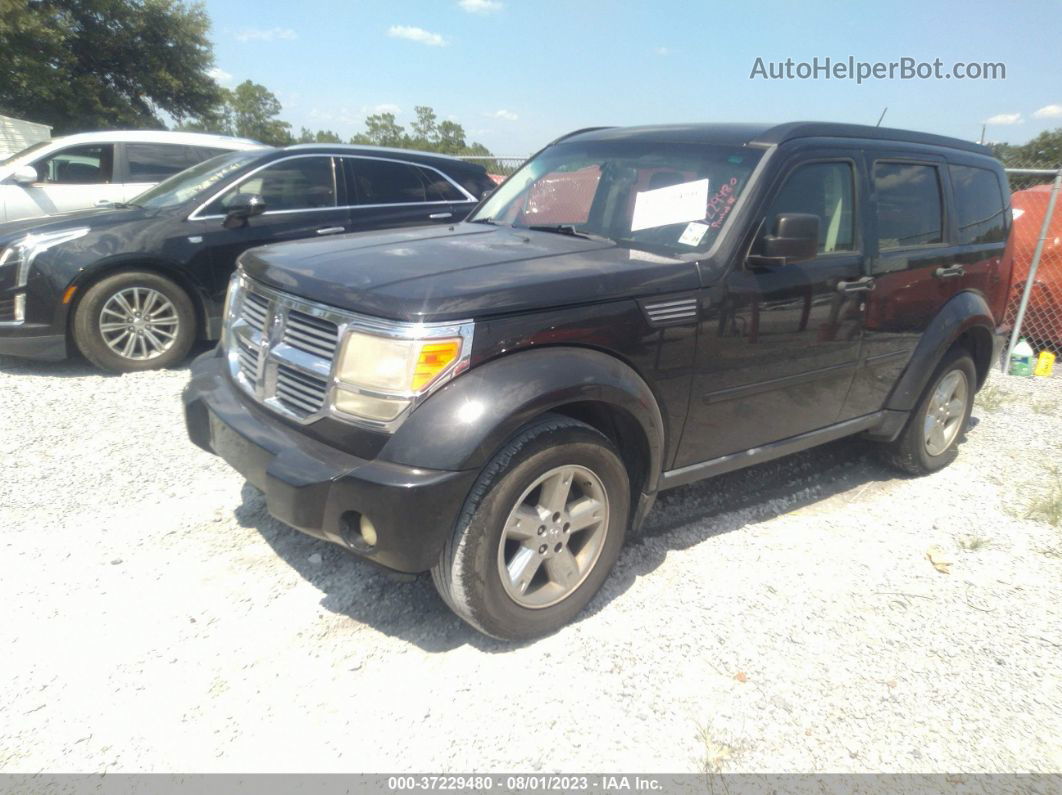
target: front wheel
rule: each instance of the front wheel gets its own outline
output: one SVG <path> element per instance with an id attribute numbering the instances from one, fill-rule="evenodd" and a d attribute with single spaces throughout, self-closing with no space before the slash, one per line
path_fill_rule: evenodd
<path id="1" fill-rule="evenodd" d="M 155 273 L 128 271 L 107 277 L 88 289 L 76 310 L 73 323 L 74 341 L 85 357 L 100 368 L 116 372 L 129 372 L 161 368 L 175 364 L 187 355 L 196 336 L 194 307 L 187 293 L 173 281 Z"/>
<path id="2" fill-rule="evenodd" d="M 963 348 L 953 348 L 944 357 L 934 373 L 900 436 L 893 442 L 884 446 L 885 457 L 888 462 L 905 472 L 921 475 L 937 471 L 950 463 L 957 456 L 957 446 L 966 428 L 971 411 L 977 382 L 975 366 L 969 354 Z"/>
<path id="3" fill-rule="evenodd" d="M 565 625 L 584 608 L 605 581 L 622 547 L 629 516 L 630 486 L 626 469 L 613 444 L 593 427 L 566 417 L 550 415 L 525 428 L 492 459 L 478 479 L 438 564 L 431 571 L 439 594 L 460 617 L 484 633 L 505 640 L 529 639 L 547 634 Z"/>

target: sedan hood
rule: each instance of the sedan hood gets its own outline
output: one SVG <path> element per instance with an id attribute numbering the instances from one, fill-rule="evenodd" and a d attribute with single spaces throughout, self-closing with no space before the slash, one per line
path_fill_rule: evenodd
<path id="1" fill-rule="evenodd" d="M 56 214 L 15 220 L 0 224 L 0 245 L 9 242 L 13 239 L 27 233 L 37 233 L 56 232 L 83 226 L 88 226 L 94 230 L 107 228 L 120 224 L 142 220 L 153 217 L 157 212 L 135 207 L 99 207 Z"/>
<path id="2" fill-rule="evenodd" d="M 635 294 L 645 295 L 691 289 L 699 284 L 695 264 L 618 246 L 611 242 L 502 226 L 463 223 L 450 227 L 422 227 L 403 231 L 363 233 L 325 240 L 305 240 L 253 249 L 240 258 L 246 275 L 278 290 L 346 310 L 401 320 L 459 320 L 531 309 L 608 300 Z"/>

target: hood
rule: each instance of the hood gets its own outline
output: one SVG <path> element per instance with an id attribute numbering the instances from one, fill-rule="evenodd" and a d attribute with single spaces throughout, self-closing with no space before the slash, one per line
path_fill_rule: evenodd
<path id="1" fill-rule="evenodd" d="M 19 219 L 0 224 L 0 246 L 26 233 L 37 233 L 56 232 L 88 225 L 92 230 L 104 229 L 125 223 L 141 221 L 155 216 L 157 211 L 134 207 L 122 208 L 101 207 L 35 217 Z"/>
<path id="2" fill-rule="evenodd" d="M 240 258 L 246 275 L 281 291 L 350 311 L 403 320 L 459 320 L 526 310 L 693 289 L 698 286 L 696 264 L 622 247 L 609 242 L 500 226 L 464 223 L 449 227 L 423 227 L 407 230 L 356 234 L 325 240 L 305 240 L 253 249 Z"/>

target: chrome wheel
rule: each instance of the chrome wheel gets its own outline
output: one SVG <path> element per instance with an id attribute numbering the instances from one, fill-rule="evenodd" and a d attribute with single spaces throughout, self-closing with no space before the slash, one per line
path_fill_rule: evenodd
<path id="1" fill-rule="evenodd" d="M 932 456 L 938 456 L 945 452 L 957 437 L 966 414 L 969 389 L 966 374 L 960 370 L 952 370 L 941 379 L 931 396 L 924 423 L 923 438 L 927 453 Z"/>
<path id="2" fill-rule="evenodd" d="M 498 549 L 498 571 L 506 592 L 519 605 L 530 608 L 545 608 L 560 602 L 581 585 L 593 568 L 603 548 L 609 521 L 608 495 L 599 477 L 586 467 L 572 465 L 555 468 L 540 476 L 522 495 L 506 520 Z"/>
<path id="3" fill-rule="evenodd" d="M 153 359 L 160 356 L 172 347 L 178 336 L 179 324 L 178 312 L 172 301 L 159 291 L 146 287 L 128 287 L 117 292 L 105 302 L 99 316 L 99 330 L 104 341 L 111 350 L 123 358 L 140 361 Z"/>

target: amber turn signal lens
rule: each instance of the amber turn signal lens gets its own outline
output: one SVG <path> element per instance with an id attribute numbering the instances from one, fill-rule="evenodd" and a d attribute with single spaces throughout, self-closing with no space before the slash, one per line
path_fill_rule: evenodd
<path id="1" fill-rule="evenodd" d="M 426 342 L 421 345 L 418 359 L 416 363 L 411 386 L 413 391 L 418 391 L 429 384 L 453 362 L 457 359 L 461 346 L 460 340 L 455 339 L 435 342 Z"/>

